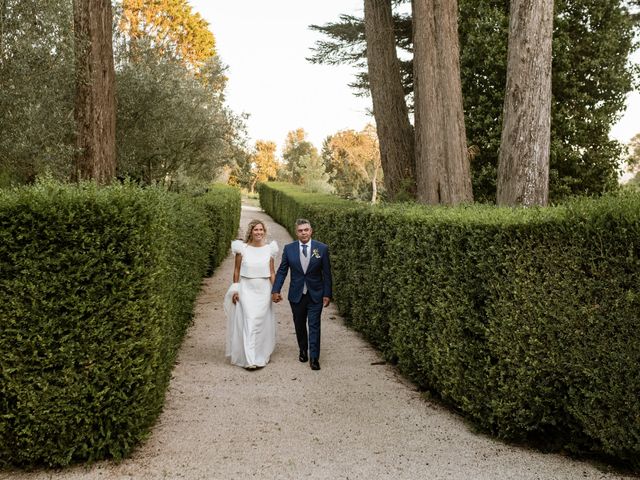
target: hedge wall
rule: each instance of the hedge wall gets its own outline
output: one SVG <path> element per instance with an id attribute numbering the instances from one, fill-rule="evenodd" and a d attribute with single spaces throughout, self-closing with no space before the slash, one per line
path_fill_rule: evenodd
<path id="1" fill-rule="evenodd" d="M 214 269 L 226 258 L 232 240 L 236 238 L 240 220 L 241 210 L 241 195 L 239 189 L 220 184 L 216 184 L 208 188 L 205 193 L 196 197 L 197 203 L 205 210 L 209 226 L 212 232 L 211 241 L 211 248 L 209 256 L 209 267 L 206 275 L 212 274 Z"/>
<path id="2" fill-rule="evenodd" d="M 290 234 L 295 236 L 295 221 L 299 218 L 306 218 L 311 221 L 315 237 L 322 236 L 325 225 L 324 221 L 335 212 L 339 213 L 347 209 L 354 208 L 360 204 L 341 199 L 335 196 L 317 193 L 303 193 L 300 188 L 292 184 L 284 182 L 259 183 L 258 190 L 261 207 L 277 222 L 287 228 Z M 304 198 L 304 201 L 292 201 L 293 198 Z M 316 217 L 319 212 L 322 216 Z M 330 229 L 325 233 L 329 234 Z"/>
<path id="3" fill-rule="evenodd" d="M 98 188 L 88 183 L 78 187 L 47 184 L 0 193 L 0 466 L 15 465 L 62 466 L 73 462 L 125 456 L 143 439 L 160 412 L 177 350 L 192 316 L 193 304 L 211 256 L 218 259 L 221 247 L 212 242 L 224 241 L 225 250 L 236 231 L 213 233 L 205 209 L 198 205 L 219 203 L 226 209 L 239 209 L 239 196 L 210 193 L 196 201 L 186 196 L 128 186 Z"/>
<path id="4" fill-rule="evenodd" d="M 266 183 L 259 192 L 263 208 L 277 219 L 307 215 L 317 226 L 318 239 L 331 245 L 336 301 L 346 320 L 378 346 L 423 388 L 431 390 L 471 418 L 478 427 L 508 439 L 536 439 L 550 447 L 608 455 L 640 469 L 640 246 L 640 195 L 634 194 L 579 200 L 558 207 L 539 209 L 506 209 L 486 206 L 448 207 L 399 206 L 339 208 L 337 203 L 324 204 L 294 188 Z"/>

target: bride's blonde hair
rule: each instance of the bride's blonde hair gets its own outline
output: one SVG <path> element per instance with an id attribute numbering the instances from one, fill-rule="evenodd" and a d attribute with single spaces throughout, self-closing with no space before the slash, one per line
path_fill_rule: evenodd
<path id="1" fill-rule="evenodd" d="M 266 236 L 267 230 L 266 226 L 263 221 L 256 219 L 254 219 L 248 224 L 245 236 L 245 243 L 249 243 L 253 239 L 252 236 L 252 232 L 254 228 L 258 225 L 262 225 L 263 228 Z"/>

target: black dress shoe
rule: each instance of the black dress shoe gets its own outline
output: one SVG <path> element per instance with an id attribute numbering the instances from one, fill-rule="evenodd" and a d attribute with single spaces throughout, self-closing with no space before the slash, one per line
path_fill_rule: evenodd
<path id="1" fill-rule="evenodd" d="M 310 361 L 310 366 L 312 370 L 320 370 L 320 366 L 319 361 L 318 359 L 312 358 Z"/>
<path id="2" fill-rule="evenodd" d="M 308 361 L 308 355 L 306 351 L 301 350 L 299 353 L 299 361 L 304 363 Z"/>

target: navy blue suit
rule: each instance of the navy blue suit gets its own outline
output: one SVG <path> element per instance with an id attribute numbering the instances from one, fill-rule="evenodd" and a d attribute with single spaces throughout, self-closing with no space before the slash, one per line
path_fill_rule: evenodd
<path id="1" fill-rule="evenodd" d="M 272 289 L 272 293 L 280 293 L 282 286 L 290 269 L 291 275 L 288 297 L 292 310 L 297 339 L 300 350 L 305 352 L 309 349 L 309 356 L 313 359 L 318 359 L 320 352 L 320 321 L 323 304 L 323 297 L 332 297 L 332 280 L 328 245 L 311 239 L 309 250 L 309 263 L 306 273 L 303 269 L 300 257 L 300 242 L 296 241 L 286 245 L 283 250 L 282 259 L 276 275 Z M 303 295 L 305 283 L 308 291 Z"/>

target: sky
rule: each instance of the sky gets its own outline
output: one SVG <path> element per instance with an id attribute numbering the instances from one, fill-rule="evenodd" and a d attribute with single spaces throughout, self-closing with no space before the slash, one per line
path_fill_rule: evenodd
<path id="1" fill-rule="evenodd" d="M 309 29 L 310 23 L 319 25 L 338 20 L 340 13 L 362 16 L 363 0 L 319 0 L 311 1 L 289 0 L 190 0 L 191 5 L 208 22 L 216 40 L 216 49 L 222 61 L 228 67 L 227 102 L 233 112 L 250 114 L 246 122 L 250 146 L 257 140 L 273 140 L 281 150 L 288 132 L 303 127 L 311 141 L 319 150 L 325 137 L 345 129 L 361 130 L 374 119 L 370 116 L 371 102 L 370 97 L 357 97 L 348 85 L 353 82 L 356 69 L 350 66 L 315 65 L 307 61 L 317 40 L 322 39 L 322 35 Z M 640 129 L 640 91 L 628 94 L 626 112 L 612 129 L 611 136 L 626 144 Z M 636 52 L 634 60 L 640 63 L 640 52 Z"/>
<path id="2" fill-rule="evenodd" d="M 313 65 L 305 59 L 313 54 L 311 49 L 322 35 L 307 28 L 311 23 L 320 25 L 337 20 L 341 13 L 362 14 L 362 0 L 323 0 L 311 1 L 289 0 L 190 0 L 191 6 L 209 22 L 216 41 L 216 49 L 223 63 L 228 66 L 227 103 L 234 112 L 250 114 L 247 123 L 250 140 L 272 140 L 281 148 L 289 131 L 304 127 L 310 141 L 320 150 L 324 138 L 344 129 L 361 130 L 374 120 L 368 113 L 371 108 L 370 98 L 355 97 L 348 84 L 353 82 L 356 70 L 349 66 Z"/>

